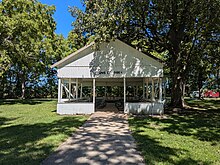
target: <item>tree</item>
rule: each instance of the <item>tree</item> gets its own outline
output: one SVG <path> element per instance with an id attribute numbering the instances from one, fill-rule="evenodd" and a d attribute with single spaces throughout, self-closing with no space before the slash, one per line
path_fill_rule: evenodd
<path id="1" fill-rule="evenodd" d="M 212 42 L 212 44 L 205 42 L 197 44 L 193 52 L 194 58 L 191 63 L 190 70 L 190 76 L 188 82 L 193 89 L 200 91 L 200 98 L 204 88 L 206 88 L 211 89 L 211 88 L 210 84 L 214 85 L 214 89 L 219 88 L 218 83 L 219 85 L 219 77 L 218 79 L 219 73 L 219 69 L 220 63 L 219 65 L 220 60 L 219 55 L 219 43 L 217 42 L 219 39 L 218 40 L 214 34 L 213 37 L 210 38 Z"/>
<path id="2" fill-rule="evenodd" d="M 1 63 L 0 67 L 2 75 L 5 71 L 5 67 L 10 68 L 17 72 L 17 77 L 21 85 L 21 95 L 23 99 L 25 96 L 25 91 L 26 81 L 31 70 L 33 72 L 39 69 L 42 65 L 42 55 L 44 50 L 43 46 L 48 38 L 53 38 L 56 25 L 52 16 L 55 10 L 55 6 L 48 6 L 42 4 L 36 0 L 2 0 L 0 3 L 0 52 L 1 56 L 0 61 L 5 61 L 5 63 Z"/>
<path id="3" fill-rule="evenodd" d="M 80 33 L 76 33 L 75 31 L 71 30 L 68 35 L 67 42 L 68 46 L 70 50 L 70 53 L 72 53 L 86 45 L 87 39 Z"/>
<path id="4" fill-rule="evenodd" d="M 175 107 L 184 107 L 184 93 L 185 87 L 191 67 L 195 63 L 193 62 L 202 56 L 194 53 L 203 45 L 204 49 L 200 49 L 200 54 L 203 54 L 208 45 L 212 45 L 219 42 L 220 20 L 220 1 L 218 0 L 162 0 L 129 0 L 125 1 L 117 0 L 104 0 L 100 1 L 94 0 L 83 0 L 86 7 L 85 12 L 84 12 L 74 7 L 71 9 L 72 15 L 76 17 L 76 20 L 73 24 L 75 29 L 74 30 L 87 36 L 94 36 L 97 43 L 104 41 L 108 41 L 112 39 L 118 38 L 129 44 L 134 46 L 144 52 L 150 52 L 155 51 L 159 53 L 167 52 L 166 63 L 169 68 L 172 81 L 171 104 Z M 217 40 L 212 39 L 217 37 Z"/>

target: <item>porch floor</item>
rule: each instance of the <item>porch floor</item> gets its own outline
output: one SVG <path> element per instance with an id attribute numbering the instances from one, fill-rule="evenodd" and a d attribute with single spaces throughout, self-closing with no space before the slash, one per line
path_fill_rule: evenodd
<path id="1" fill-rule="evenodd" d="M 99 112 L 119 112 L 119 111 L 115 105 L 115 103 L 106 103 L 106 106 L 102 108 L 96 108 L 96 110 L 94 111 Z"/>

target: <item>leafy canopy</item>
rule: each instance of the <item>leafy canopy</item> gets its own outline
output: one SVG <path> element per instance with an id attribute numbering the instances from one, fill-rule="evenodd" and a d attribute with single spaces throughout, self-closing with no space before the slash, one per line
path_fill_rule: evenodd
<path id="1" fill-rule="evenodd" d="M 108 41 L 112 39 L 118 38 L 131 45 L 145 52 L 153 53 L 154 55 L 161 54 L 165 56 L 166 63 L 170 71 L 170 75 L 172 80 L 172 92 L 171 101 L 174 107 L 182 107 L 184 100 L 184 87 L 188 78 L 191 68 L 195 65 L 197 60 L 202 59 L 209 45 L 219 45 L 220 31 L 220 0 L 146 0 L 83 0 L 86 7 L 85 12 L 83 12 L 75 7 L 71 8 L 72 15 L 77 18 L 73 24 L 76 32 L 84 34 L 88 37 L 93 36 L 96 42 Z"/>
<path id="2" fill-rule="evenodd" d="M 21 70 L 25 70 L 30 69 L 40 60 L 40 54 L 43 48 L 41 47 L 46 40 L 46 38 L 51 38 L 54 32 L 56 24 L 52 16 L 55 10 L 55 6 L 50 6 L 44 5 L 35 0 L 4 0 L 0 2 L 0 46 L 1 60 L 5 61 L 1 67 L 1 72 L 4 71 L 4 68 L 14 65 L 18 66 Z"/>

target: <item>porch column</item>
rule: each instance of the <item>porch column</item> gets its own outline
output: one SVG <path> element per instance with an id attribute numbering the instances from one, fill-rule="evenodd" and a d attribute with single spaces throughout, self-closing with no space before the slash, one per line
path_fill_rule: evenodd
<path id="1" fill-rule="evenodd" d="M 125 113 L 125 109 L 126 97 L 126 78 L 124 76 L 123 80 L 124 84 L 124 111 Z"/>
<path id="2" fill-rule="evenodd" d="M 76 99 L 78 99 L 78 78 L 76 78 Z"/>
<path id="3" fill-rule="evenodd" d="M 133 88 L 133 94 L 135 98 L 136 93 L 136 89 L 134 85 Z"/>
<path id="4" fill-rule="evenodd" d="M 154 87 L 155 89 L 154 84 L 154 80 L 155 79 L 151 78 L 152 84 L 152 89 L 151 100 L 154 101 L 155 101 L 155 94 Z"/>
<path id="5" fill-rule="evenodd" d="M 82 90 L 83 88 L 82 83 L 81 81 L 80 92 L 80 99 L 82 99 Z"/>
<path id="6" fill-rule="evenodd" d="M 107 87 L 105 85 L 105 100 L 107 97 Z"/>
<path id="7" fill-rule="evenodd" d="M 96 88 L 95 79 L 93 77 L 93 102 L 95 108 L 95 100 Z"/>
<path id="8" fill-rule="evenodd" d="M 62 98 L 61 92 L 62 94 L 61 89 L 62 91 L 61 87 L 62 89 L 61 84 L 61 79 L 59 77 L 58 82 L 58 103 L 60 103 Z"/>
<path id="9" fill-rule="evenodd" d="M 143 99 L 145 99 L 145 78 L 143 78 Z"/>
<path id="10" fill-rule="evenodd" d="M 148 95 L 148 91 L 149 93 L 148 88 L 148 82 L 149 78 L 146 78 L 146 96 L 147 100 L 149 96 Z"/>
<path id="11" fill-rule="evenodd" d="M 68 97 L 70 101 L 71 93 L 71 79 L 69 77 L 69 90 L 68 88 L 69 92 L 69 94 Z"/>
<path id="12" fill-rule="evenodd" d="M 162 78 L 159 78 L 159 101 L 162 101 Z"/>
<path id="13" fill-rule="evenodd" d="M 138 90 L 139 86 L 137 84 L 136 89 L 136 97 L 138 94 Z"/>

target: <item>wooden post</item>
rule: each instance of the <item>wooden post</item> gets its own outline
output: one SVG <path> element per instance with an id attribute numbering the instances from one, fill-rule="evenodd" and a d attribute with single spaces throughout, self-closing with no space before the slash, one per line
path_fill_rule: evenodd
<path id="1" fill-rule="evenodd" d="M 156 81 L 157 85 L 158 88 L 156 88 L 155 89 L 155 93 L 159 98 L 159 90 L 158 91 L 160 80 L 159 76 L 157 79 L 157 83 Z M 159 99 L 158 97 L 158 101 Z"/>
<path id="2" fill-rule="evenodd" d="M 81 82 L 80 95 L 80 99 L 82 99 L 82 88 L 83 90 L 82 82 Z"/>
<path id="3" fill-rule="evenodd" d="M 107 88 L 105 84 L 105 100 L 107 97 Z"/>
<path id="4" fill-rule="evenodd" d="M 149 96 L 148 95 L 148 91 L 149 93 L 148 88 L 148 84 L 149 78 L 146 78 L 146 96 L 147 100 Z"/>
<path id="5" fill-rule="evenodd" d="M 139 86 L 137 84 L 136 89 L 136 97 L 138 94 L 138 90 Z"/>
<path id="6" fill-rule="evenodd" d="M 95 97 L 96 91 L 95 78 L 93 78 L 93 102 L 95 108 Z"/>
<path id="7" fill-rule="evenodd" d="M 63 82 L 61 78 L 61 101 L 62 103 L 63 93 Z"/>
<path id="8" fill-rule="evenodd" d="M 58 103 L 60 103 L 62 98 L 62 94 L 61 96 L 62 92 L 60 91 L 62 91 L 61 87 L 62 89 L 61 83 L 61 79 L 59 77 L 58 82 Z"/>
<path id="9" fill-rule="evenodd" d="M 68 90 L 69 90 L 68 98 L 70 101 L 71 93 L 71 79 L 69 77 L 69 86 Z"/>
<path id="10" fill-rule="evenodd" d="M 76 99 L 78 99 L 78 78 L 76 78 Z"/>
<path id="11" fill-rule="evenodd" d="M 135 90 L 135 86 L 133 86 L 133 88 L 134 92 L 133 90 L 134 94 L 133 92 L 134 98 L 136 94 L 135 95 L 136 88 Z"/>
<path id="12" fill-rule="evenodd" d="M 162 78 L 159 78 L 159 100 L 161 103 L 162 99 Z"/>
<path id="13" fill-rule="evenodd" d="M 152 89 L 151 100 L 154 101 L 155 101 L 155 94 L 154 91 L 155 93 L 154 88 L 155 88 L 154 85 L 154 80 L 155 79 L 151 78 L 152 84 Z"/>
<path id="14" fill-rule="evenodd" d="M 168 78 L 166 78 L 166 82 L 164 86 L 164 92 L 163 90 L 164 94 L 164 99 L 166 99 L 166 89 L 168 82 L 169 84 Z"/>
<path id="15" fill-rule="evenodd" d="M 125 109 L 126 97 L 126 81 L 125 76 L 123 80 L 124 80 L 124 111 Z"/>
<path id="16" fill-rule="evenodd" d="M 145 78 L 143 78 L 143 99 L 145 99 Z"/>

